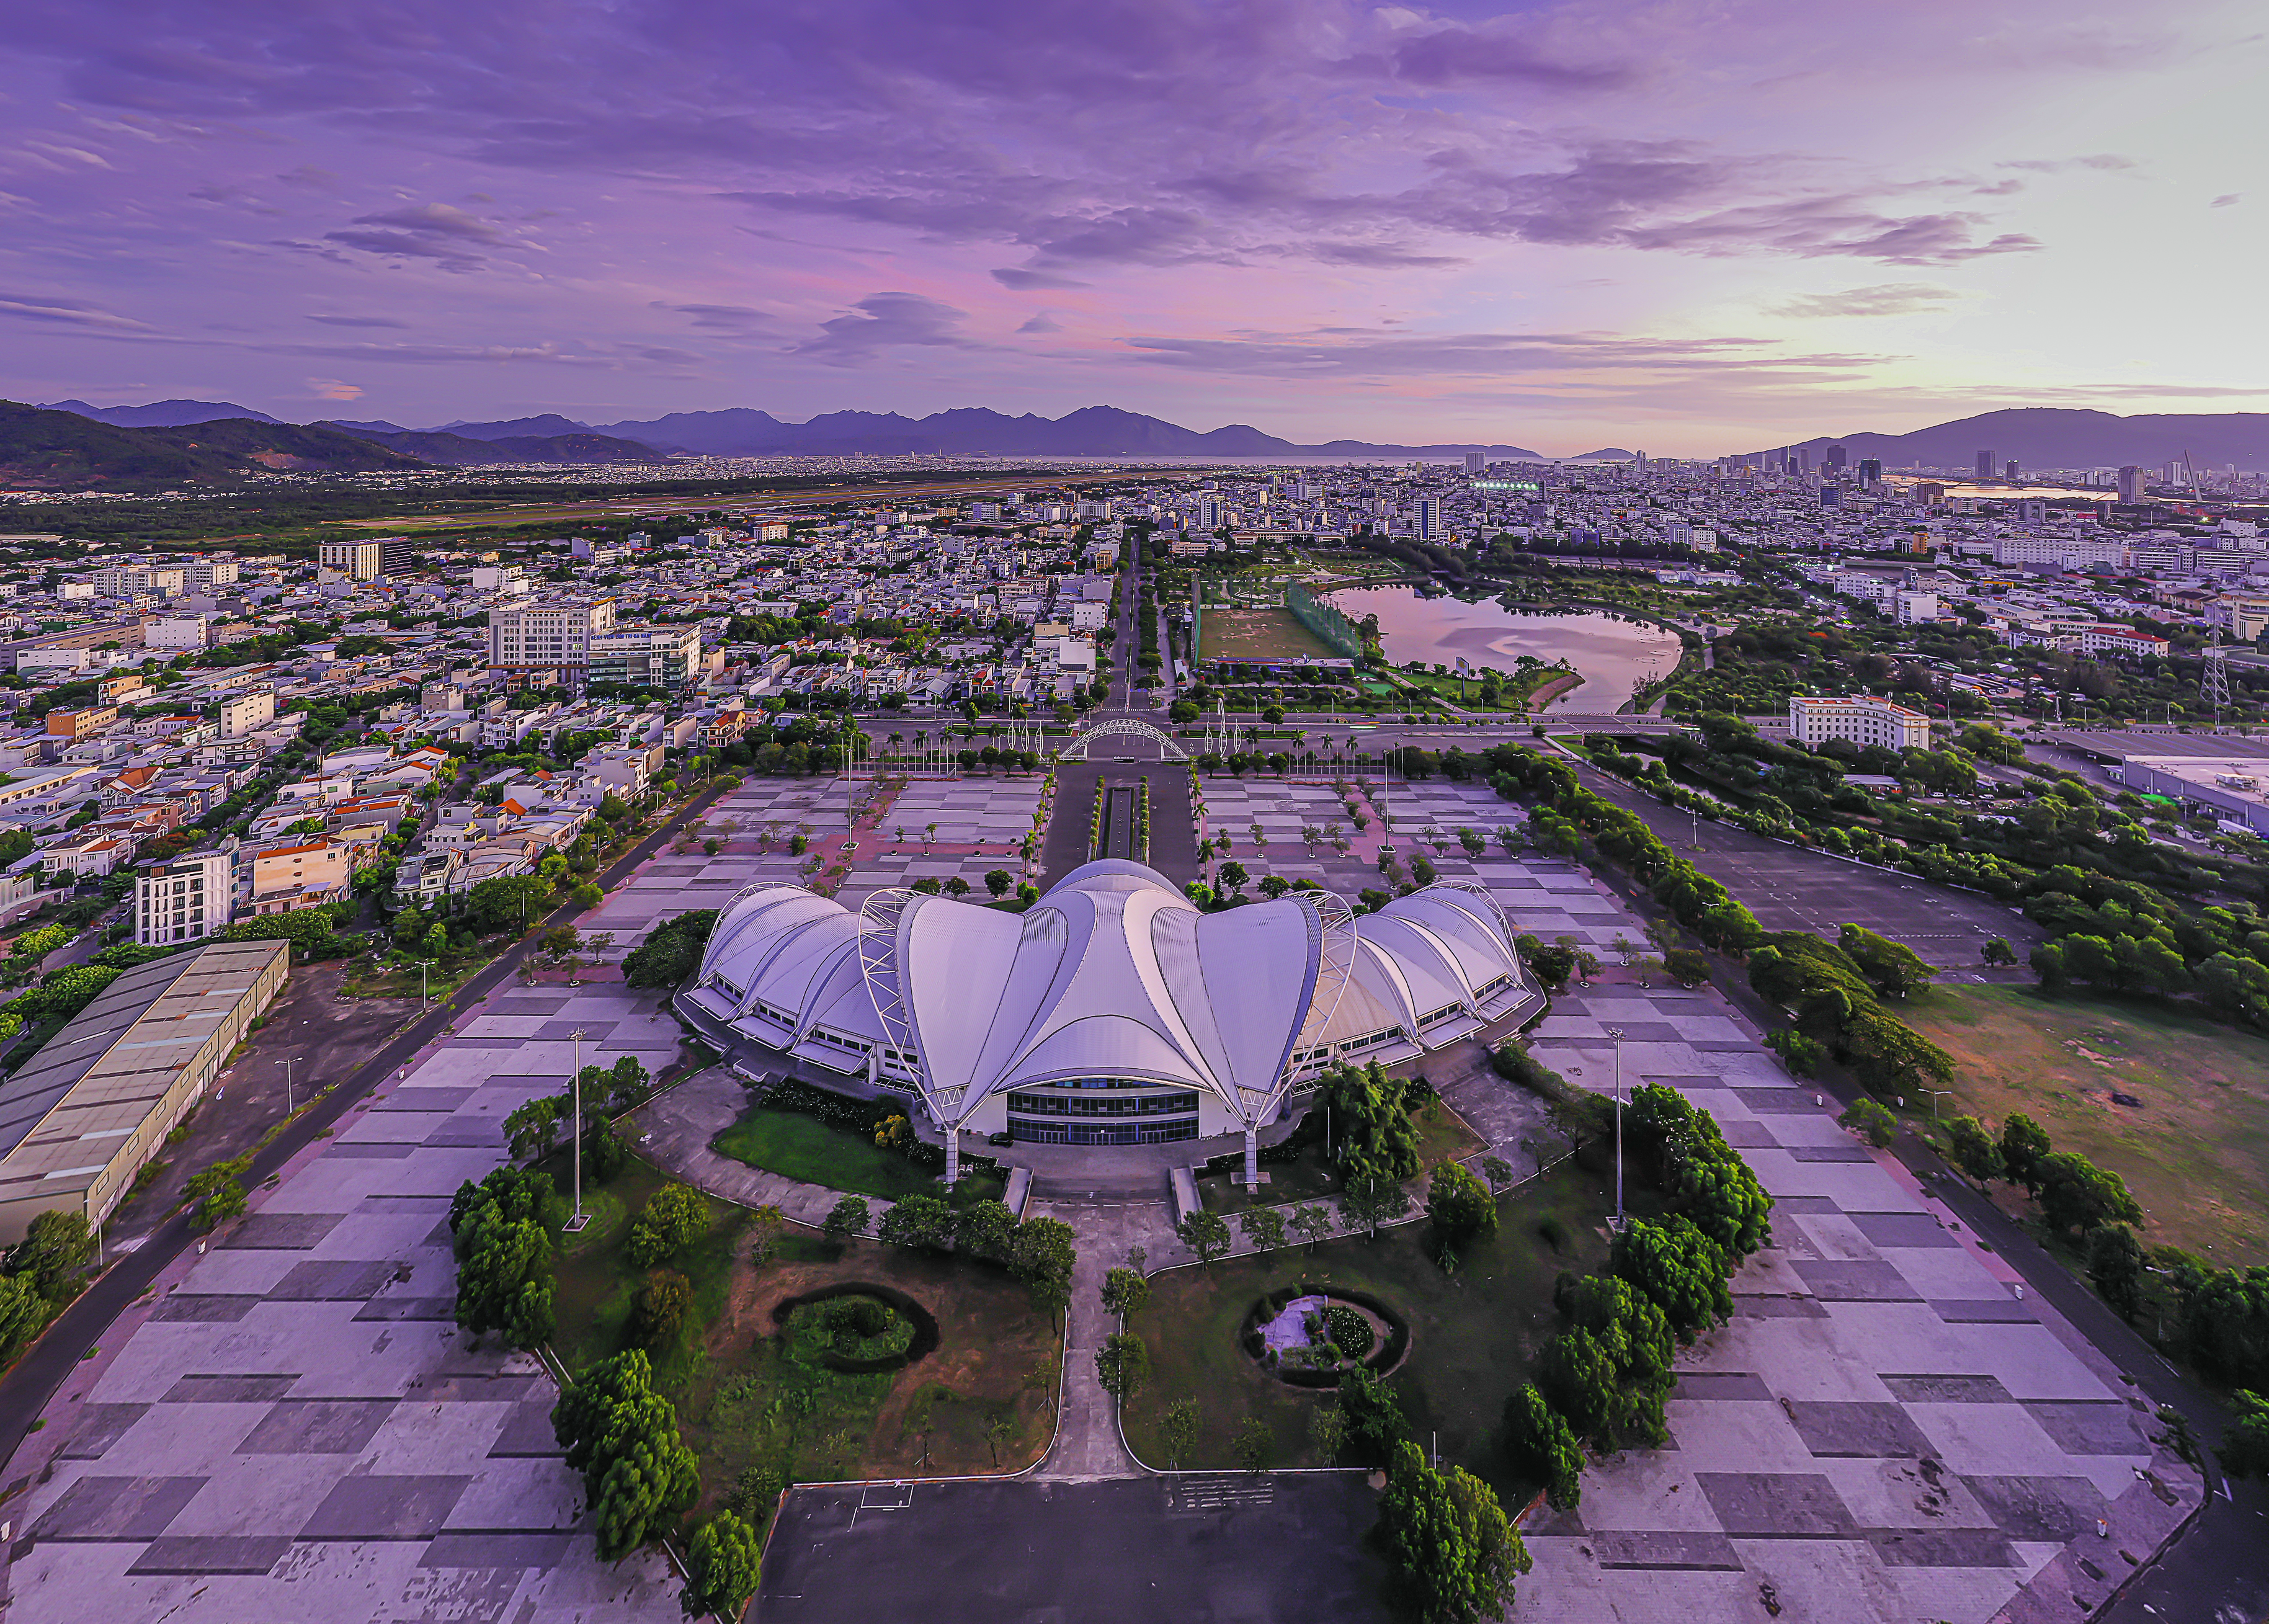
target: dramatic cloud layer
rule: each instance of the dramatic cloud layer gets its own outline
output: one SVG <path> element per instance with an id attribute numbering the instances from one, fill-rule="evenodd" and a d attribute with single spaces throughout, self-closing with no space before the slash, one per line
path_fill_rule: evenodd
<path id="1" fill-rule="evenodd" d="M 707 0 L 18 0 L 0 79 L 0 279 L 8 392 L 28 397 L 213 390 L 292 417 L 353 395 L 403 422 L 557 410 L 584 417 L 749 403 L 793 417 L 846 406 L 914 410 L 966 402 L 1053 411 L 1106 399 L 1199 424 L 1254 416 L 1285 432 L 1596 442 L 1637 411 L 1708 449 L 1860 403 L 2099 388 L 2105 368 L 2069 342 L 2074 319 L 2148 308 L 2154 343 L 2135 388 L 2243 389 L 2258 380 L 2215 309 L 2257 249 L 2236 187 L 2258 142 L 2259 46 L 2245 9 L 2183 0 L 2151 14 L 2037 0 L 1918 0 L 1896 18 L 1764 0 L 1357 5 L 1351 0 L 785 0 L 754 11 Z M 1820 352 L 1818 321 L 1869 318 L 1865 353 Z"/>

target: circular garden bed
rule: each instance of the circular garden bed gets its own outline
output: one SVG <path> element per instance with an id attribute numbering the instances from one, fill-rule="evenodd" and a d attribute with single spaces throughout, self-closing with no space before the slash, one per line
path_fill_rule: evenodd
<path id="1" fill-rule="evenodd" d="M 1274 1290 L 1257 1301 L 1246 1313 L 1238 1338 L 1245 1353 L 1281 1382 L 1300 1387 L 1336 1387 L 1346 1370 L 1360 1366 L 1381 1376 L 1397 1368 L 1408 1355 L 1410 1341 L 1409 1326 L 1401 1315 L 1371 1294 L 1342 1287 L 1302 1282 Z"/>
<path id="2" fill-rule="evenodd" d="M 900 1369 L 927 1356 L 940 1346 L 940 1331 L 935 1318 L 913 1298 L 888 1286 L 868 1282 L 843 1282 L 781 1301 L 771 1311 L 779 1333 L 790 1342 L 817 1341 L 818 1362 L 830 1369 L 851 1374 L 873 1374 Z"/>

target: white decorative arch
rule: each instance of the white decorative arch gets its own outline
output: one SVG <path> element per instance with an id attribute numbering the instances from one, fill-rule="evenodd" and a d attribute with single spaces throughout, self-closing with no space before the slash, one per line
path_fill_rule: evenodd
<path id="1" fill-rule="evenodd" d="M 1120 717 L 1104 720 L 1083 731 L 1059 753 L 1059 759 L 1086 761 L 1089 743 L 1098 738 L 1120 737 L 1146 740 L 1158 744 L 1164 760 L 1186 763 L 1192 759 L 1168 734 L 1138 719 Z"/>

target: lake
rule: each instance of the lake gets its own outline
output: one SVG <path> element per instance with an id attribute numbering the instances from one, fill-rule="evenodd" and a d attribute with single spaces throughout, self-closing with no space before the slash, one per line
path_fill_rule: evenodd
<path id="1" fill-rule="evenodd" d="M 1451 667 L 1460 655 L 1478 669 L 1488 666 L 1509 674 L 1524 653 L 1550 665 L 1563 658 L 1585 681 L 1546 707 L 1547 712 L 1612 713 L 1650 676 L 1667 675 L 1675 666 L 1681 652 L 1678 636 L 1658 627 L 1588 610 L 1556 615 L 1510 611 L 1491 599 L 1474 603 L 1446 596 L 1423 598 L 1411 587 L 1403 586 L 1334 590 L 1327 600 L 1354 622 L 1377 615 L 1382 647 L 1390 661 L 1402 665 L 1415 661 Z"/>

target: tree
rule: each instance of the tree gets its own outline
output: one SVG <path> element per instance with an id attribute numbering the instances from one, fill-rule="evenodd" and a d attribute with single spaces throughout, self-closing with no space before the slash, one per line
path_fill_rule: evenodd
<path id="1" fill-rule="evenodd" d="M 491 1199 L 474 1203 L 454 1231 L 459 1275 L 455 1315 L 458 1326 L 476 1337 L 497 1330 L 513 1347 L 531 1348 L 549 1340 L 555 1327 L 552 1242 L 543 1227 L 534 1216 L 514 1216 L 506 1204 Z"/>
<path id="2" fill-rule="evenodd" d="M 1350 1179 L 1338 1199 L 1342 1224 L 1349 1229 L 1362 1229 L 1368 1237 L 1375 1238 L 1378 1229 L 1402 1216 L 1412 1205 L 1408 1193 L 1401 1184 L 1368 1176 Z"/>
<path id="3" fill-rule="evenodd" d="M 28 1276 L 0 1273 L 0 1363 L 10 1360 L 39 1332 L 54 1310 Z"/>
<path id="4" fill-rule="evenodd" d="M 1664 970 L 1673 978 L 1688 986 L 1696 985 L 1709 979 L 1709 959 L 1701 950 L 1689 948 L 1674 948 L 1663 955 Z"/>
<path id="5" fill-rule="evenodd" d="M 1532 1561 L 1491 1489 L 1461 1468 L 1430 1469 L 1415 1444 L 1406 1441 L 1396 1446 L 1390 1464 L 1387 1489 L 1381 1501 L 1381 1534 L 1419 1616 L 1433 1624 L 1469 1624 L 1499 1616 L 1512 1605 L 1515 1577 L 1530 1570 Z"/>
<path id="6" fill-rule="evenodd" d="M 1375 1060 L 1362 1071 L 1342 1064 L 1324 1074 L 1321 1101 L 1331 1113 L 1334 1140 L 1330 1151 L 1345 1180 L 1351 1185 L 1361 1177 L 1400 1184 L 1416 1176 L 1420 1170 L 1416 1130 L 1408 1118 L 1405 1081 L 1387 1076 Z"/>
<path id="7" fill-rule="evenodd" d="M 1008 1206 L 995 1199 L 973 1202 L 955 1214 L 953 1234 L 957 1251 L 994 1261 L 1003 1261 L 1016 1220 Z"/>
<path id="8" fill-rule="evenodd" d="M 1240 862 L 1231 859 L 1221 864 L 1216 872 L 1220 884 L 1234 894 L 1241 894 L 1245 886 L 1250 882 L 1250 874 Z"/>
<path id="9" fill-rule="evenodd" d="M 1095 1355 L 1098 1383 L 1105 1390 L 1123 1403 L 1147 1382 L 1151 1369 L 1147 1346 L 1140 1337 L 1130 1332 L 1113 1332 L 1108 1335 Z"/>
<path id="10" fill-rule="evenodd" d="M 555 1147 L 562 1126 L 571 1115 L 573 1101 L 569 1094 L 530 1099 L 505 1116 L 503 1125 L 512 1155 L 518 1161 L 530 1161 L 547 1155 Z"/>
<path id="11" fill-rule="evenodd" d="M 1490 1155 L 1482 1158 L 1479 1163 L 1482 1175 L 1492 1191 L 1509 1186 L 1514 1182 L 1514 1174 L 1511 1164 L 1500 1157 Z"/>
<path id="12" fill-rule="evenodd" d="M 201 1231 L 206 1231 L 245 1212 L 248 1195 L 240 1178 L 244 1167 L 240 1159 L 217 1164 L 193 1176 L 184 1185 L 184 1200 L 196 1204 L 189 1220 L 192 1227 Z"/>
<path id="13" fill-rule="evenodd" d="M 1999 1144 L 1975 1115 L 1967 1115 L 1954 1118 L 1947 1124 L 1950 1158 L 1960 1170 L 1981 1184 L 2003 1176 L 2006 1170 Z"/>
<path id="14" fill-rule="evenodd" d="M 2008 1179 L 2024 1185 L 2031 1195 L 2037 1197 L 2041 1189 L 2037 1166 L 2041 1159 L 2051 1152 L 2051 1141 L 2047 1133 L 2027 1115 L 2013 1112 L 2003 1123 L 1999 1144 L 2001 1158 Z"/>
<path id="15" fill-rule="evenodd" d="M 1170 1467 L 1178 1470 L 1196 1442 L 1201 1419 L 1199 1406 L 1194 1398 L 1183 1398 L 1168 1406 L 1164 1413 L 1160 1426 L 1160 1441 L 1166 1452 Z"/>
<path id="16" fill-rule="evenodd" d="M 1307 1429 L 1310 1443 L 1319 1458 L 1327 1466 L 1334 1463 L 1347 1437 L 1348 1425 L 1346 1413 L 1334 1399 L 1327 1399 L 1319 1403 L 1310 1414 Z"/>
<path id="17" fill-rule="evenodd" d="M 846 1195 L 839 1200 L 830 1211 L 821 1226 L 823 1234 L 839 1243 L 853 1237 L 865 1236 L 870 1221 L 868 1203 L 857 1195 Z"/>
<path id="18" fill-rule="evenodd" d="M 1678 1215 L 1663 1223 L 1634 1220 L 1614 1241 L 1611 1264 L 1616 1274 L 1634 1286 L 1661 1310 L 1674 1330 L 1686 1340 L 1696 1331 L 1730 1319 L 1733 1310 L 1725 1253 L 1685 1217 Z"/>
<path id="19" fill-rule="evenodd" d="M 2232 1418 L 2215 1452 L 2227 1475 L 2241 1480 L 2269 1475 L 2269 1400 L 2250 1390 L 2239 1390 L 2232 1394 Z"/>
<path id="20" fill-rule="evenodd" d="M 1426 1211 L 1433 1228 L 1438 1251 L 1453 1251 L 1478 1237 L 1495 1233 L 1499 1217 L 1495 1200 L 1486 1185 L 1460 1163 L 1447 1162 L 1435 1169 L 1429 1182 Z"/>
<path id="21" fill-rule="evenodd" d="M 697 1529 L 686 1547 L 687 1583 L 680 1601 L 687 1618 L 712 1615 L 728 1620 L 739 1618 L 759 1583 L 761 1545 L 756 1529 L 729 1509 L 721 1512 Z"/>
<path id="22" fill-rule="evenodd" d="M 779 1246 L 783 1236 L 786 1223 L 785 1215 L 778 1206 L 767 1204 L 750 1208 L 748 1226 L 750 1233 L 750 1259 L 752 1268 L 761 1270 L 768 1263 Z"/>
<path id="23" fill-rule="evenodd" d="M 1863 1096 L 1856 1101 L 1838 1117 L 1839 1124 L 1859 1134 L 1878 1148 L 1887 1148 L 1896 1136 L 1897 1121 L 1891 1112 L 1876 1101 Z"/>
<path id="24" fill-rule="evenodd" d="M 1321 1205 L 1305 1204 L 1295 1208 L 1289 1223 L 1290 1229 L 1300 1241 L 1311 1247 L 1329 1235 L 1334 1226 L 1330 1211 Z"/>
<path id="25" fill-rule="evenodd" d="M 1239 1465 L 1250 1474 L 1256 1475 L 1274 1464 L 1275 1439 L 1270 1427 L 1259 1415 L 1248 1415 L 1238 1429 L 1232 1441 L 1232 1452 Z"/>
<path id="26" fill-rule="evenodd" d="M 1108 1271 L 1099 1289 L 1101 1303 L 1106 1312 L 1123 1319 L 1138 1311 L 1147 1302 L 1149 1291 L 1147 1280 L 1138 1269 L 1115 1266 Z"/>
<path id="27" fill-rule="evenodd" d="M 537 875 L 500 876 L 478 882 L 464 894 L 462 918 L 477 934 L 486 935 L 506 930 L 520 931 L 525 924 L 537 923 L 551 906 L 551 883 Z"/>
<path id="28" fill-rule="evenodd" d="M 1069 1225 L 1052 1218 L 1029 1219 L 1019 1224 L 1010 1238 L 1007 1261 L 1011 1273 L 1026 1285 L 1035 1305 L 1050 1313 L 1053 1320 L 1069 1302 L 1073 1273 L 1076 1263 L 1076 1233 Z"/>
<path id="29" fill-rule="evenodd" d="M 1837 945 L 1850 956 L 1880 994 L 1903 999 L 1935 976 L 1936 971 L 1910 949 L 1859 926 L 1847 923 L 1840 927 Z"/>
<path id="30" fill-rule="evenodd" d="M 586 882 L 576 887 L 571 893 L 571 900 L 580 908 L 588 911 L 596 908 L 603 900 L 604 892 L 595 882 Z"/>
<path id="31" fill-rule="evenodd" d="M 679 1253 L 706 1234 L 712 1219 L 706 1198 L 690 1186 L 671 1182 L 656 1192 L 633 1222 L 624 1247 L 625 1259 L 635 1268 L 646 1268 Z"/>
<path id="32" fill-rule="evenodd" d="M 882 1219 L 876 1231 L 877 1237 L 887 1244 L 942 1251 L 950 1243 L 954 1232 L 954 1213 L 949 1202 L 942 1197 L 918 1194 L 901 1198 Z"/>
<path id="33" fill-rule="evenodd" d="M 1226 1222 L 1217 1214 L 1200 1209 L 1186 1215 L 1177 1228 L 1176 1233 L 1185 1245 L 1196 1254 L 1203 1267 L 1230 1251 L 1233 1240 Z"/>
<path id="34" fill-rule="evenodd" d="M 1015 876 L 1008 871 L 1001 869 L 987 871 L 984 877 L 984 882 L 990 895 L 997 900 L 1005 897 L 1015 882 Z"/>
<path id="35" fill-rule="evenodd" d="M 634 1301 L 632 1325 L 632 1339 L 656 1357 L 661 1357 L 676 1340 L 692 1301 L 692 1287 L 687 1277 L 676 1270 L 661 1269 L 654 1271 Z"/>
<path id="36" fill-rule="evenodd" d="M 1542 1487 L 1550 1504 L 1558 1510 L 1574 1510 L 1580 1502 L 1580 1478 L 1585 1458 L 1565 1419 L 1553 1409 L 1533 1382 L 1518 1390 L 1507 1401 L 1504 1416 L 1504 1446 L 1517 1473 L 1525 1480 Z"/>
<path id="37" fill-rule="evenodd" d="M 565 1465 L 584 1476 L 588 1501 L 596 1516 L 598 1554 L 610 1563 L 661 1535 L 699 1493 L 696 1456 L 679 1441 L 674 1406 L 651 1387 L 651 1364 L 643 1350 L 632 1349 L 599 1362 L 565 1389 L 551 1414 L 555 1436 L 565 1451 Z"/>
<path id="38" fill-rule="evenodd" d="M 2014 966 L 2017 961 L 2014 948 L 2007 939 L 1997 937 L 1988 940 L 1981 948 L 1981 959 L 1987 966 Z"/>
<path id="39" fill-rule="evenodd" d="M 1338 1390 L 1339 1402 L 1346 1418 L 1347 1431 L 1384 1457 L 1408 1435 L 1408 1423 L 1396 1398 L 1383 1378 L 1367 1368 L 1357 1364 L 1343 1370 Z"/>
<path id="40" fill-rule="evenodd" d="M 49 1303 L 62 1303 L 75 1295 L 78 1274 L 95 1259 L 97 1244 L 83 1214 L 52 1208 L 40 1213 L 31 1220 L 25 1239 L 9 1250 L 0 1266 L 7 1275 L 27 1280 L 39 1295 Z"/>
<path id="41" fill-rule="evenodd" d="M 2079 1152 L 2056 1152 L 2036 1159 L 2033 1170 L 2044 1218 L 2059 1231 L 2085 1230 L 2116 1222 L 2140 1226 L 2145 1219 L 2141 1209 L 2117 1174 L 2099 1168 Z"/>
<path id="42" fill-rule="evenodd" d="M 1258 1253 L 1266 1255 L 1282 1248 L 1287 1241 L 1287 1228 L 1284 1215 L 1274 1207 L 1249 1207 L 1239 1214 L 1238 1228 Z"/>
<path id="43" fill-rule="evenodd" d="M 2125 1224 L 2104 1224 L 2091 1229 L 2087 1236 L 2086 1269 L 2090 1281 L 2104 1301 L 2125 1320 L 2132 1321 L 2140 1307 L 2144 1273 L 2147 1266 L 2145 1249 Z"/>
<path id="44" fill-rule="evenodd" d="M 706 945 L 720 911 L 706 909 L 685 912 L 655 926 L 623 961 L 624 980 L 628 986 L 646 988 L 676 988 L 697 971 Z"/>

